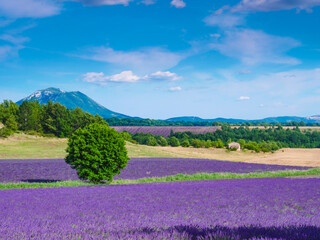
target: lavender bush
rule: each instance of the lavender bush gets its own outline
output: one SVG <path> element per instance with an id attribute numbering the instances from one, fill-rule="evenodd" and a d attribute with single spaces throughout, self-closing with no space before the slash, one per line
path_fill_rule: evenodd
<path id="1" fill-rule="evenodd" d="M 320 239 L 320 179 L 296 179 L 274 178 L 272 179 L 214 180 L 206 181 L 107 186 L 59 188 L 19 189 L 0 191 L 0 239 L 234 239 L 265 239 L 316 240 Z"/>
<path id="2" fill-rule="evenodd" d="M 160 177 L 179 174 L 177 173 L 187 174 L 191 174 L 203 172 L 207 173 L 222 172 L 243 173 L 268 171 L 289 170 L 295 169 L 299 170 L 310 169 L 305 167 L 295 167 L 274 165 L 254 164 L 224 161 L 200 159 L 165 158 L 132 158 L 128 163 L 127 167 L 123 170 L 120 175 L 116 176 L 115 179 L 119 178 L 126 179 L 135 179 L 149 177 Z M 10 182 L 25 181 L 29 182 L 44 181 L 79 180 L 75 171 L 62 159 L 43 159 L 41 160 L 0 160 L 0 182 Z"/>

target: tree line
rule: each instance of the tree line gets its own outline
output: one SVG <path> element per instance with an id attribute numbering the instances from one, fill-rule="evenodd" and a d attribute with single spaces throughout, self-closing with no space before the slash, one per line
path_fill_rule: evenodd
<path id="1" fill-rule="evenodd" d="M 68 109 L 64 106 L 58 103 L 54 103 L 50 101 L 46 104 L 42 105 L 37 101 L 24 101 L 20 106 L 13 102 L 5 99 L 0 105 L 0 122 L 5 125 L 0 130 L 0 136 L 6 137 L 19 130 L 32 134 L 33 133 L 42 134 L 47 136 L 66 137 L 70 137 L 75 130 L 93 123 L 107 123 L 98 115 L 93 116 L 92 114 L 85 112 L 79 108 L 72 109 Z"/>
<path id="2" fill-rule="evenodd" d="M 279 125 L 284 126 L 320 126 L 320 123 L 306 123 L 302 121 L 299 122 L 295 121 L 280 123 L 267 123 L 259 121 L 253 121 L 241 123 L 234 123 L 214 121 L 215 122 L 209 121 L 174 121 L 162 120 L 146 119 L 128 118 L 124 118 L 118 119 L 120 118 L 112 118 L 105 119 L 107 123 L 111 126 L 245 126 L 260 126 L 271 127 Z"/>
<path id="3" fill-rule="evenodd" d="M 254 128 L 250 128 L 246 124 L 233 129 L 230 124 L 224 123 L 213 123 L 220 124 L 222 128 L 215 132 L 203 134 L 194 134 L 190 132 L 180 133 L 171 133 L 170 137 L 156 136 L 140 133 L 137 134 L 121 133 L 126 140 L 141 144 L 153 146 L 166 146 L 201 147 L 215 147 L 219 148 L 226 147 L 229 142 L 239 142 L 243 148 L 256 151 L 274 151 L 280 148 L 288 147 L 291 148 L 320 148 L 320 132 L 308 130 L 302 132 L 299 127 L 303 123 L 294 123 L 295 129 L 285 129 L 278 123 L 262 129 Z M 6 137 L 17 131 L 24 131 L 28 133 L 36 133 L 49 136 L 64 137 L 70 137 L 74 131 L 93 123 L 98 123 L 107 124 L 103 118 L 98 115 L 93 116 L 92 114 L 85 112 L 79 108 L 69 109 L 58 103 L 54 103 L 50 101 L 46 104 L 42 105 L 37 101 L 24 101 L 20 106 L 11 101 L 5 100 L 0 106 L 0 122 L 4 124 L 4 127 L 0 128 L 0 136 Z M 148 122 L 154 125 L 158 120 L 139 119 L 140 122 Z M 123 124 L 127 120 L 119 119 Z"/>
<path id="4" fill-rule="evenodd" d="M 149 134 L 138 133 L 132 134 L 125 132 L 121 134 L 126 138 L 126 140 L 136 143 L 152 146 L 167 146 L 169 145 L 174 147 L 178 146 L 187 147 L 192 146 L 196 148 L 200 148 L 203 147 L 208 148 L 212 147 L 221 148 L 227 147 L 230 142 L 238 142 L 242 148 L 258 152 L 270 152 L 275 151 L 281 148 L 320 148 L 320 132 L 308 130 L 306 131 L 301 131 L 297 125 L 294 129 L 285 129 L 280 125 L 274 127 L 261 129 L 245 127 L 233 128 L 229 126 L 223 125 L 222 128 L 212 133 L 200 134 L 194 134 L 190 132 L 183 132 L 171 133 L 170 137 L 156 136 Z"/>

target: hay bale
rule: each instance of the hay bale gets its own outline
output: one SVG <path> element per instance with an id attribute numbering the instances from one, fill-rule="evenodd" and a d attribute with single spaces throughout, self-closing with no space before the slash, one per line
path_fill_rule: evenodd
<path id="1" fill-rule="evenodd" d="M 228 144 L 228 149 L 236 149 L 238 151 L 242 150 L 241 149 L 241 148 L 240 144 L 236 142 L 233 142 Z"/>

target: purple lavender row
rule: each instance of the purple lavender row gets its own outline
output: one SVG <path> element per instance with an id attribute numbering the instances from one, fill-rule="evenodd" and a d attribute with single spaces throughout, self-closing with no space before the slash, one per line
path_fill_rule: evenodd
<path id="1" fill-rule="evenodd" d="M 4 190 L 0 191 L 0 239 L 7 239 L 177 239 L 269 239 L 316 240 L 320 239 L 320 179 L 302 179 L 268 178 L 262 179 L 213 180 L 207 181 L 159 183 L 147 184 L 60 188 L 20 189 Z"/>
<path id="2" fill-rule="evenodd" d="M 300 170 L 310 169 L 305 167 L 295 167 L 274 165 L 254 164 L 235 162 L 213 160 L 201 159 L 166 158 L 132 158 L 129 162 L 127 167 L 123 170 L 121 174 L 115 177 L 115 179 L 119 178 L 126 179 L 135 179 L 149 177 L 160 177 L 179 174 L 179 173 L 186 174 L 223 172 L 242 173 L 270 171 L 289 170 L 295 169 Z M 28 182 L 45 181 L 79 180 L 75 171 L 62 159 L 45 159 L 43 160 L 0 160 L 0 182 L 11 182 L 24 181 Z"/>

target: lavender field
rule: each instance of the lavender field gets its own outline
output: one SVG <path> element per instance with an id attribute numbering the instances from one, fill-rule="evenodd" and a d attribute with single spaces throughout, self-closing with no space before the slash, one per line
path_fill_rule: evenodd
<path id="1" fill-rule="evenodd" d="M 153 135 L 161 135 L 165 137 L 169 137 L 172 130 L 174 133 L 181 132 L 190 132 L 194 134 L 205 134 L 209 132 L 214 132 L 222 127 L 214 126 L 110 126 L 119 132 L 123 132 L 126 131 L 132 134 L 141 133 L 145 133 L 143 134 L 149 133 Z"/>
<path id="2" fill-rule="evenodd" d="M 160 177 L 179 174 L 180 173 L 184 174 L 224 172 L 239 173 L 261 172 L 268 171 L 291 170 L 304 170 L 310 168 L 304 167 L 295 167 L 274 165 L 256 164 L 200 159 L 165 158 L 132 158 L 129 162 L 127 167 L 120 175 L 115 177 L 115 179 L 119 178 L 126 179 L 136 179 L 148 177 Z M 42 159 L 40 160 L 0 160 L 0 182 L 17 182 L 21 181 L 30 182 L 73 180 L 78 180 L 76 172 L 67 165 L 63 159 Z"/>
<path id="3" fill-rule="evenodd" d="M 0 191 L 0 239 L 7 239 L 235 239 L 270 239 L 313 240 L 320 239 L 320 179 L 300 179 L 272 178 L 266 179 L 219 180 L 189 182 L 179 182 L 127 185 L 61 188 L 15 189 Z"/>

